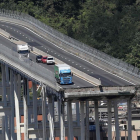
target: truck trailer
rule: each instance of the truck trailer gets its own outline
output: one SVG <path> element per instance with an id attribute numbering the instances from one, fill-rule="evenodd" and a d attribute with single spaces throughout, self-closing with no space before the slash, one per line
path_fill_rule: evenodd
<path id="1" fill-rule="evenodd" d="M 69 65 L 65 64 L 56 64 L 58 65 L 54 65 L 55 75 L 56 81 L 60 84 L 72 84 L 73 83 L 72 80 L 73 72 L 72 74 L 71 69 Z"/>

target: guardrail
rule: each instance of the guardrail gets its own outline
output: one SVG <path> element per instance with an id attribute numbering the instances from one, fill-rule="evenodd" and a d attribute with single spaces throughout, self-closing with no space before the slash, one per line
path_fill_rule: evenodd
<path id="1" fill-rule="evenodd" d="M 35 63 L 29 59 L 27 58 L 22 57 L 21 59 L 20 55 L 16 52 L 15 52 L 12 50 L 3 45 L 0 45 L 0 60 L 2 63 L 6 63 L 8 66 L 26 77 L 29 77 L 27 78 L 32 79 L 38 82 L 39 83 L 43 83 L 52 88 L 58 91 L 59 91 L 59 87 L 57 85 L 55 78 L 54 73 L 47 69 L 46 69 L 43 67 Z"/>
<path id="2" fill-rule="evenodd" d="M 82 58 L 87 61 L 91 62 L 91 63 L 104 69 L 110 72 L 128 80 L 136 84 L 139 84 L 140 80 L 140 72 L 138 68 L 131 65 L 119 59 L 117 59 L 102 52 L 85 44 L 80 42 L 65 35 L 59 32 L 48 26 L 36 19 L 26 14 L 15 11 L 13 11 L 1 9 L 0 11 L 0 15 L 2 18 L 0 19 L 2 22 L 2 20 L 15 23 L 21 25 L 23 25 L 31 29 L 36 32 L 40 35 L 49 40 L 57 45 L 61 48 L 74 54 Z M 19 21 L 20 19 L 20 23 Z"/>

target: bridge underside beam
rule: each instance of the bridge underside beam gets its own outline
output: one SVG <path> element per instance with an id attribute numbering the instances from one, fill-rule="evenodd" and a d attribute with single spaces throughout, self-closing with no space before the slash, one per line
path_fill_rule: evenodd
<path id="1" fill-rule="evenodd" d="M 124 87 L 101 87 L 85 88 L 68 89 L 65 89 L 64 92 L 64 97 L 65 101 L 71 100 L 72 101 L 80 100 L 85 101 L 90 100 L 88 101 L 94 100 L 94 101 L 98 100 L 113 99 L 118 98 L 122 99 L 126 99 L 133 98 L 135 96 L 136 92 L 135 86 L 126 86 Z"/>

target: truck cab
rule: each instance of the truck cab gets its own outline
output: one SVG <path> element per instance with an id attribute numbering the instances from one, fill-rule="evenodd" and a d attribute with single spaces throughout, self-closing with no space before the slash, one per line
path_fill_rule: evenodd
<path id="1" fill-rule="evenodd" d="M 54 66 L 55 71 L 55 75 L 56 81 L 60 84 L 72 84 L 73 83 L 72 80 L 73 72 L 72 74 L 71 69 L 69 65 L 65 64 L 58 64 Z"/>
<path id="2" fill-rule="evenodd" d="M 16 42 L 17 46 L 17 51 L 19 54 L 21 58 L 22 56 L 28 58 L 29 58 L 29 54 L 30 52 L 29 47 L 27 43 L 22 41 L 18 41 Z"/>

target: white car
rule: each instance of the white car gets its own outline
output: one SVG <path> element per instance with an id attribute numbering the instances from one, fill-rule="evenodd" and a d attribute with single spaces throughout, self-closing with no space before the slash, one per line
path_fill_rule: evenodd
<path id="1" fill-rule="evenodd" d="M 47 62 L 45 63 L 50 64 L 55 64 L 55 61 L 53 57 L 47 57 L 47 61 L 46 59 Z"/>

